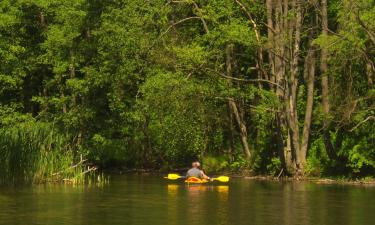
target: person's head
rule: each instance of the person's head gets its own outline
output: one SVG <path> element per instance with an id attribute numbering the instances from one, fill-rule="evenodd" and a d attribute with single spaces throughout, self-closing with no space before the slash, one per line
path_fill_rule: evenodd
<path id="1" fill-rule="evenodd" d="M 192 164 L 192 167 L 195 168 L 199 168 L 200 167 L 200 163 L 198 161 L 194 161 Z"/>

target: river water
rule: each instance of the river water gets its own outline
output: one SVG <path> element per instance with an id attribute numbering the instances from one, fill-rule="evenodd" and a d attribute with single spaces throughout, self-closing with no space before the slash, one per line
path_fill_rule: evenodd
<path id="1" fill-rule="evenodd" d="M 282 182 L 260 181 L 241 179 L 232 179 L 228 185 L 217 183 L 195 186 L 188 186 L 180 181 L 169 181 L 157 176 L 137 176 L 133 175 L 113 177 L 109 184 L 101 187 L 95 186 L 45 185 L 14 187 L 0 187 L 0 225 L 11 225 L 108 225 L 226 225 L 368 225 L 375 224 L 375 187 L 317 184 L 306 182 Z"/>

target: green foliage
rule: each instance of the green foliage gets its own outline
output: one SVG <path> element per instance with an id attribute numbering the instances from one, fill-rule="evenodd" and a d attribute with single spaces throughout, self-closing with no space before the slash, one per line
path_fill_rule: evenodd
<path id="1" fill-rule="evenodd" d="M 255 34 L 251 29 L 247 21 L 242 20 L 238 19 L 232 19 L 227 22 L 223 23 L 218 26 L 209 34 L 207 38 L 211 39 L 215 39 L 215 44 L 224 46 L 227 43 L 235 43 L 245 47 L 249 47 L 255 49 L 256 45 L 256 41 Z"/>
<path id="2" fill-rule="evenodd" d="M 183 162 L 190 158 L 198 155 L 207 150 L 210 140 L 211 134 L 215 135 L 215 131 L 210 129 L 211 122 L 215 122 L 215 111 L 210 111 L 205 102 L 205 96 L 209 95 L 210 88 L 203 84 L 187 79 L 180 74 L 173 74 L 161 71 L 155 74 L 152 74 L 142 86 L 141 91 L 143 98 L 139 103 L 144 117 L 148 125 L 145 132 L 150 136 L 153 147 L 152 151 L 167 161 L 176 163 Z"/>
<path id="3" fill-rule="evenodd" d="M 278 172 L 280 172 L 282 167 L 281 166 L 281 160 L 277 157 L 273 157 L 271 160 L 270 164 L 268 165 L 267 166 L 267 170 L 270 175 L 276 176 Z"/>
<path id="4" fill-rule="evenodd" d="M 264 81 L 268 75 L 272 81 L 274 76 L 267 54 L 274 46 L 269 46 L 266 7 L 263 1 L 242 2 L 242 7 L 237 1 L 227 0 L 166 1 L 122 0 L 111 1 L 85 0 L 1 0 L 0 6 L 0 138 L 2 155 L 0 169 L 2 180 L 35 182 L 51 179 L 51 174 L 62 171 L 61 177 L 76 177 L 82 168 L 71 171 L 67 170 L 81 154 L 91 162 L 102 167 L 165 168 L 185 167 L 195 158 L 203 159 L 206 168 L 211 171 L 251 169 L 255 172 L 276 175 L 283 166 L 277 132 L 279 111 L 284 103 L 277 95 L 276 87 Z M 307 82 L 303 77 L 305 54 L 310 45 L 308 38 L 316 38 L 312 45 L 328 48 L 328 73 L 330 88 L 330 101 L 329 130 L 336 158 L 328 158 L 322 135 L 323 116 L 318 58 L 316 67 L 313 116 L 306 169 L 306 173 L 312 176 L 340 175 L 357 176 L 369 176 L 375 171 L 374 129 L 373 118 L 375 93 L 370 74 L 374 60 L 374 45 L 375 9 L 373 0 L 343 1 L 329 1 L 329 35 L 322 35 L 319 26 L 311 26 L 310 22 L 320 15 L 320 10 L 309 11 L 310 3 L 303 4 L 304 20 L 302 27 L 301 55 L 298 63 L 297 114 L 301 133 L 306 109 Z M 246 127 L 248 144 L 251 148 L 252 159 L 244 160 L 241 142 L 241 128 L 228 105 L 230 99 L 237 104 L 240 118 Z M 291 7 L 286 18 L 292 21 L 297 14 Z M 253 22 L 260 36 L 257 41 Z M 286 78 L 284 86 L 290 85 Z M 260 46 L 263 54 L 260 61 Z M 248 19 L 249 12 L 254 21 Z"/>
<path id="5" fill-rule="evenodd" d="M 373 104 L 374 96 L 371 94 L 375 88 L 369 84 L 368 79 L 372 72 L 368 70 L 368 65 L 374 61 L 374 42 L 373 38 L 369 32 L 375 25 L 373 18 L 373 13 L 375 9 L 373 0 L 354 1 L 334 1 L 330 8 L 330 12 L 338 24 L 337 35 L 320 36 L 315 42 L 322 47 L 327 47 L 330 53 L 329 62 L 329 75 L 331 83 L 330 96 L 331 111 L 330 118 L 333 122 L 335 127 L 331 127 L 331 138 L 334 143 L 335 153 L 338 157 L 327 160 L 327 156 L 321 157 L 313 154 L 324 151 L 323 141 L 319 136 L 310 148 L 309 165 L 309 171 L 315 175 L 322 174 L 336 173 L 352 176 L 362 176 L 371 173 L 374 168 L 374 127 L 372 117 L 374 115 Z M 315 143 L 321 143 L 316 146 Z M 315 112 L 319 113 L 320 109 Z"/>
<path id="6" fill-rule="evenodd" d="M 329 164 L 329 159 L 326 153 L 324 145 L 322 138 L 319 138 L 312 143 L 308 154 L 306 167 L 305 171 L 307 175 L 312 176 L 319 177 L 323 175 L 328 175 L 324 173 L 327 171 Z"/>
<path id="7" fill-rule="evenodd" d="M 342 146 L 340 150 L 340 155 L 344 156 L 348 159 L 347 166 L 354 175 L 363 173 L 367 174 L 371 168 L 371 170 L 375 169 L 375 151 L 373 147 L 374 145 L 374 133 L 368 136 L 363 133 L 364 130 L 360 129 L 355 132 L 356 134 L 345 137 Z M 374 130 L 371 126 L 367 129 Z"/>
<path id="8" fill-rule="evenodd" d="M 247 166 L 248 168 L 248 162 L 245 158 L 241 157 L 238 157 L 235 161 L 231 162 L 229 165 L 230 170 L 234 172 L 240 172 L 241 170 L 246 168 Z"/>
<path id="9" fill-rule="evenodd" d="M 69 143 L 68 138 L 60 133 L 52 126 L 48 124 L 30 122 L 18 124 L 16 127 L 9 127 L 0 130 L 0 146 L 1 144 L 0 168 L 1 174 L 0 179 L 0 183 L 8 183 L 31 182 L 36 183 L 50 181 L 62 181 L 62 179 L 76 179 L 82 171 L 83 167 L 70 168 L 74 163 L 74 149 Z M 75 182 L 80 182 L 83 180 L 78 180 Z M 84 180 L 84 177 L 79 178 Z"/>
<path id="10" fill-rule="evenodd" d="M 348 158 L 349 160 L 349 165 L 352 169 L 354 173 L 358 173 L 363 167 L 368 166 L 375 168 L 375 161 L 372 160 L 373 156 L 372 158 L 367 151 L 369 147 L 370 146 L 363 145 L 363 143 L 359 143 L 353 147 L 354 148 L 350 150 Z"/>
<path id="11" fill-rule="evenodd" d="M 229 167 L 230 165 L 228 161 L 229 160 L 224 157 L 221 157 L 205 156 L 202 160 L 204 167 L 205 172 L 211 173 L 220 172 L 226 169 L 228 169 L 228 165 Z"/>

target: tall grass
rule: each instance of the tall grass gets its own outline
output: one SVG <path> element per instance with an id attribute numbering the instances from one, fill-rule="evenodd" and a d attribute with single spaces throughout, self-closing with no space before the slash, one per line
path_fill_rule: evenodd
<path id="1" fill-rule="evenodd" d="M 36 122 L 31 123 L 21 124 L 14 127 L 0 129 L 0 183 L 39 183 L 44 182 L 69 180 L 70 181 L 79 182 L 84 180 L 84 176 L 81 175 L 84 171 L 83 165 L 73 167 L 75 160 L 74 155 L 74 148 L 70 142 L 68 137 L 58 132 L 51 124 Z"/>

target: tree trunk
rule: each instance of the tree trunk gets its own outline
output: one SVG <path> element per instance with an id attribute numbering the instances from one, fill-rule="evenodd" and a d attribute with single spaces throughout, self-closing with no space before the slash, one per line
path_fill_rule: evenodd
<path id="1" fill-rule="evenodd" d="M 327 153 L 330 158 L 333 159 L 335 158 L 335 154 L 333 146 L 331 140 L 329 131 L 330 123 L 330 115 L 329 90 L 328 66 L 327 60 L 328 56 L 328 49 L 324 46 L 321 51 L 321 63 L 320 67 L 321 73 L 322 100 L 323 114 L 323 137 L 326 150 Z M 327 0 L 322 0 L 321 3 L 321 17 L 322 15 L 321 22 L 322 34 L 326 36 L 328 35 L 328 25 L 327 4 Z"/>
<path id="2" fill-rule="evenodd" d="M 303 131 L 302 135 L 301 150 L 301 155 L 305 156 L 305 161 L 306 159 L 307 151 L 308 147 L 310 132 L 312 117 L 313 110 L 314 92 L 315 69 L 315 64 L 316 62 L 314 50 L 310 48 L 306 57 L 305 62 L 305 67 L 304 65 L 305 70 L 304 72 L 305 80 L 307 84 L 307 96 L 305 114 Z"/>
<path id="3" fill-rule="evenodd" d="M 367 81 L 369 89 L 370 88 L 374 87 L 373 86 L 374 68 L 375 70 L 374 66 L 373 62 L 372 62 L 368 60 L 366 62 Z"/>
<path id="4" fill-rule="evenodd" d="M 65 95 L 63 85 L 63 78 L 61 74 L 60 73 L 59 80 L 59 86 L 61 98 L 62 98 L 64 102 L 63 102 L 62 107 L 62 111 L 65 115 L 67 113 L 68 109 L 67 110 L 67 105 L 65 101 Z"/>
<path id="5" fill-rule="evenodd" d="M 289 115 L 290 121 L 289 120 L 293 144 L 293 148 L 295 152 L 297 169 L 303 174 L 303 168 L 306 161 L 306 155 L 302 154 L 300 147 L 300 138 L 298 117 L 297 110 L 297 95 L 298 81 L 299 69 L 298 65 L 300 57 L 300 50 L 302 19 L 302 13 L 301 4 L 300 0 L 294 0 L 293 3 L 293 8 L 296 13 L 296 17 L 293 23 L 294 29 L 292 27 L 288 28 L 294 30 L 294 38 L 291 66 L 290 88 L 291 92 L 289 101 L 290 107 Z"/>
<path id="6" fill-rule="evenodd" d="M 243 148 L 243 152 L 246 159 L 249 159 L 251 156 L 250 148 L 247 139 L 247 135 L 248 137 L 246 125 L 242 119 L 241 118 L 237 105 L 233 99 L 230 99 L 229 102 L 233 115 L 234 115 L 237 122 L 238 126 L 240 130 L 241 141 Z"/>
<path id="7" fill-rule="evenodd" d="M 280 102 L 280 106 L 276 115 L 277 124 L 278 144 L 281 149 L 279 149 L 280 157 L 284 160 L 283 165 L 289 174 L 294 174 L 295 168 L 296 168 L 292 146 L 292 135 L 289 128 L 290 122 L 289 115 L 289 97 L 290 93 L 289 86 L 286 82 L 288 80 L 286 71 L 288 70 L 288 66 L 286 58 L 288 56 L 287 35 L 289 35 L 287 26 L 288 24 L 287 18 L 285 18 L 286 11 L 288 11 L 287 2 L 280 0 L 276 0 L 274 7 L 274 23 L 273 46 L 271 47 L 271 51 L 274 56 L 274 65 L 275 79 L 277 84 L 276 90 L 276 94 Z"/>
<path id="8" fill-rule="evenodd" d="M 267 15 L 267 27 L 268 27 L 267 31 L 268 39 L 268 43 L 269 45 L 273 45 L 274 43 L 274 36 L 273 31 L 274 33 L 273 16 L 273 5 L 272 1 L 274 0 L 268 0 L 266 1 Z M 274 73 L 275 75 L 274 61 L 274 57 L 275 57 L 272 51 L 269 51 L 268 53 L 268 57 L 270 68 L 270 75 L 269 79 L 273 82 L 275 82 L 275 78 Z"/>
<path id="9" fill-rule="evenodd" d="M 248 133 L 247 135 L 247 130 L 246 125 L 243 119 L 243 117 L 241 117 L 240 112 L 236 103 L 234 99 L 233 98 L 229 98 L 228 102 L 230 107 L 231 112 L 234 116 L 240 131 L 241 141 L 243 148 L 243 152 L 246 159 L 250 158 L 251 154 L 249 146 L 247 139 Z M 227 44 L 226 49 L 226 73 L 228 77 L 233 77 L 232 66 L 233 44 Z M 231 86 L 231 84 L 228 85 Z"/>
<path id="10" fill-rule="evenodd" d="M 71 50 L 70 56 L 71 54 L 71 62 L 69 67 L 69 71 L 70 79 L 74 79 L 76 75 L 75 65 L 73 64 L 75 64 L 74 59 L 74 55 Z M 76 95 L 74 92 L 72 95 L 72 104 L 74 108 L 77 104 L 77 100 Z"/>
<path id="11" fill-rule="evenodd" d="M 235 142 L 235 132 L 234 121 L 232 112 L 231 107 L 229 101 L 228 103 L 228 110 L 229 128 L 229 151 L 228 155 L 229 155 L 231 162 L 234 158 Z"/>
<path id="12" fill-rule="evenodd" d="M 301 0 L 266 0 L 267 14 L 268 36 L 270 45 L 269 57 L 271 72 L 277 84 L 275 92 L 280 102 L 278 111 L 276 115 L 278 140 L 278 145 L 283 149 L 279 151 L 282 159 L 284 160 L 284 168 L 291 174 L 298 172 L 303 173 L 303 169 L 306 162 L 306 151 L 301 150 L 301 136 L 299 130 L 299 123 L 297 109 L 297 97 L 299 82 L 299 69 L 302 22 L 302 5 Z M 293 11 L 294 18 L 289 14 Z"/>

